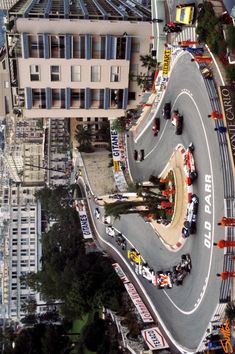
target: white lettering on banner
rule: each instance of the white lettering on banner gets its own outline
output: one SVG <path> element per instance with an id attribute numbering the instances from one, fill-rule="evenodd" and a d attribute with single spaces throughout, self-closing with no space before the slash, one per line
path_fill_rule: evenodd
<path id="1" fill-rule="evenodd" d="M 85 209 L 84 211 L 78 211 L 81 225 L 81 227 L 83 234 L 84 239 L 94 238 L 93 237 L 91 233 L 88 219 Z"/>
<path id="2" fill-rule="evenodd" d="M 162 349 L 167 348 L 169 347 L 166 341 L 159 328 L 158 327 L 154 327 L 152 328 L 151 328 L 144 330 L 141 331 L 143 337 L 149 348 L 150 349 L 154 350 L 155 349 Z"/>
<path id="3" fill-rule="evenodd" d="M 128 283 L 129 281 L 129 280 L 122 269 L 118 263 L 115 263 L 111 265 L 113 266 L 113 267 L 119 277 L 123 282 L 124 283 Z"/>
<path id="4" fill-rule="evenodd" d="M 140 316 L 144 323 L 149 323 L 154 322 L 152 317 L 145 305 L 141 299 L 134 286 L 132 283 L 125 283 L 124 285 L 131 299 L 136 307 L 138 311 Z"/>
<path id="5" fill-rule="evenodd" d="M 205 175 L 205 192 L 208 193 L 205 197 L 205 213 L 209 214 L 210 216 L 212 213 L 212 209 L 211 211 L 212 204 L 211 200 L 212 196 L 212 176 L 210 175 Z M 204 226 L 205 230 L 206 230 L 204 234 L 204 245 L 208 248 L 212 247 L 211 246 L 211 233 L 212 229 L 211 224 L 209 221 L 205 221 Z"/>
<path id="6" fill-rule="evenodd" d="M 116 130 L 111 130 L 111 142 L 112 150 L 113 160 L 115 161 L 119 161 L 120 159 L 119 143 L 118 134 Z"/>

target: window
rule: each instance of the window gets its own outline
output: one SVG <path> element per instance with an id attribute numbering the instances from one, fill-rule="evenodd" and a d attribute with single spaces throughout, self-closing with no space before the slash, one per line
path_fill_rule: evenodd
<path id="1" fill-rule="evenodd" d="M 33 81 L 39 81 L 40 79 L 40 69 L 39 65 L 30 65 L 30 80 Z"/>
<path id="2" fill-rule="evenodd" d="M 128 95 L 128 100 L 135 100 L 136 98 L 136 92 L 129 92 Z"/>
<path id="3" fill-rule="evenodd" d="M 51 81 L 60 81 L 60 66 L 56 65 L 52 65 L 54 66 L 51 66 Z"/>
<path id="4" fill-rule="evenodd" d="M 110 81 L 113 82 L 119 82 L 120 80 L 120 66 L 111 66 L 111 76 Z"/>
<path id="5" fill-rule="evenodd" d="M 101 78 L 101 73 L 100 66 L 95 65 L 97 66 L 92 66 L 91 69 L 91 82 L 99 82 Z"/>
<path id="6" fill-rule="evenodd" d="M 81 80 L 80 66 L 78 65 L 73 65 L 75 66 L 71 66 L 71 81 L 74 82 L 80 82 Z"/>
<path id="7" fill-rule="evenodd" d="M 9 81 L 4 81 L 4 88 L 9 88 Z"/>
<path id="8" fill-rule="evenodd" d="M 6 63 L 4 59 L 2 62 L 2 66 L 3 70 L 6 70 Z"/>

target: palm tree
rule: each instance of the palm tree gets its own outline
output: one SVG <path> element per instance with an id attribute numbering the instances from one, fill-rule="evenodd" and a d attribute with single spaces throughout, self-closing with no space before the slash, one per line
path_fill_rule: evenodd
<path id="1" fill-rule="evenodd" d="M 159 64 L 156 59 L 155 59 L 150 55 L 144 55 L 146 56 L 140 55 L 140 60 L 142 63 L 142 67 L 145 67 L 149 69 L 147 70 L 156 69 L 159 65 Z"/>
<path id="2" fill-rule="evenodd" d="M 120 218 L 121 214 L 130 214 L 137 213 L 142 216 L 146 216 L 152 214 L 156 218 L 162 216 L 162 211 L 160 208 L 160 204 L 164 197 L 161 195 L 151 191 L 146 191 L 146 193 L 141 194 L 141 191 L 137 194 L 141 197 L 137 200 L 129 201 L 118 201 L 114 203 L 109 204 L 105 203 L 105 215 L 112 215 L 116 219 Z"/>
<path id="3" fill-rule="evenodd" d="M 228 319 L 230 323 L 233 322 L 234 318 L 235 320 L 235 302 L 229 302 L 226 306 L 225 310 L 225 314 Z"/>
<path id="4" fill-rule="evenodd" d="M 89 126 L 85 128 L 83 125 L 77 125 L 75 133 L 75 138 L 79 144 L 78 150 L 82 152 L 92 152 L 94 151 L 92 147 L 92 134 Z"/>

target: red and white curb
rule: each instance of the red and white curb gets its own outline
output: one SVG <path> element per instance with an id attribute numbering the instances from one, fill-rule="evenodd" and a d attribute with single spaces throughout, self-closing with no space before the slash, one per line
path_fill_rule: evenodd
<path id="1" fill-rule="evenodd" d="M 182 248 L 186 241 L 186 239 L 182 234 L 179 238 L 179 239 L 175 245 L 170 245 L 166 243 L 163 239 L 160 234 L 157 233 L 160 240 L 168 250 L 172 251 L 176 251 L 175 252 Z M 170 161 L 174 156 L 175 153 L 178 149 L 181 153 L 184 161 L 184 157 L 186 150 L 183 145 L 180 144 L 176 146 L 175 150 L 172 154 L 166 166 L 160 175 L 162 175 L 164 171 L 168 168 Z M 193 188 L 192 184 L 190 185 L 187 184 L 187 201 L 188 205 L 190 203 L 193 192 Z M 186 182 L 188 177 L 185 173 L 186 178 Z M 155 231 L 156 232 L 155 228 L 152 226 Z"/>

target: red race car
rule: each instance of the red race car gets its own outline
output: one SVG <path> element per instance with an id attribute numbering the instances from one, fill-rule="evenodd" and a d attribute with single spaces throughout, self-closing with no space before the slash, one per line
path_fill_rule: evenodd
<path id="1" fill-rule="evenodd" d="M 154 134 L 154 136 L 157 136 L 159 131 L 160 131 L 160 118 L 155 118 L 153 122 L 152 129 L 152 130 Z"/>

